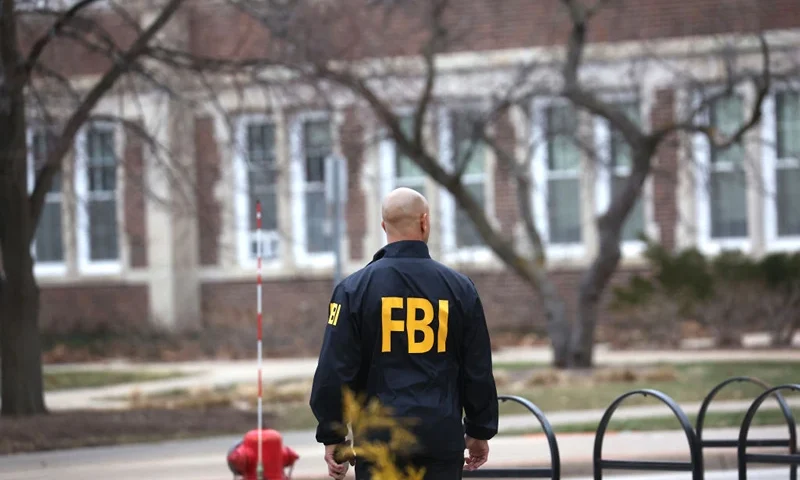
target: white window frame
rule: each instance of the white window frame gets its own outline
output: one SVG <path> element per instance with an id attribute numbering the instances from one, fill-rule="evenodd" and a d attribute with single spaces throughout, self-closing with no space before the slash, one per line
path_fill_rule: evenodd
<path id="1" fill-rule="evenodd" d="M 275 140 L 276 162 L 279 149 L 277 133 L 278 127 L 276 120 L 273 116 L 265 114 L 245 114 L 237 118 L 236 123 L 234 156 L 235 208 L 237 233 L 236 237 L 239 266 L 246 268 L 253 268 L 257 263 L 257 256 L 251 256 L 251 243 L 256 241 L 257 231 L 249 231 L 250 219 L 250 207 L 248 203 L 250 198 L 247 163 L 248 141 L 247 134 L 249 125 L 266 123 L 272 125 L 276 132 Z M 262 257 L 262 269 L 268 269 L 279 268 L 285 255 L 285 242 L 281 235 L 280 221 L 278 221 L 278 230 L 261 230 L 261 242 L 259 246 Z M 272 257 L 263 257 L 269 244 L 276 244 L 276 255 Z M 279 215 L 281 199 L 279 194 L 276 203 Z M 279 180 L 275 187 L 280 191 Z"/>
<path id="2" fill-rule="evenodd" d="M 382 133 L 378 146 L 380 170 L 380 189 L 382 198 L 389 194 L 393 189 L 403 186 L 407 186 L 397 182 L 395 157 L 397 153 L 397 148 L 395 140 L 388 131 L 387 127 L 383 126 L 378 130 Z M 414 110 L 410 107 L 395 109 L 394 113 L 399 119 L 414 114 Z M 421 176 L 421 185 L 425 193 L 426 199 L 428 196 L 429 184 L 428 175 Z"/>
<path id="3" fill-rule="evenodd" d="M 116 210 L 118 253 L 117 259 L 113 260 L 94 261 L 90 260 L 90 250 L 88 204 L 88 183 L 86 177 L 87 173 L 88 153 L 85 145 L 88 130 L 92 127 L 112 132 L 114 140 L 114 152 L 118 160 L 122 159 L 121 131 L 114 122 L 91 120 L 80 128 L 76 136 L 75 143 L 76 156 L 75 160 L 74 183 L 77 203 L 76 208 L 76 239 L 78 268 L 80 273 L 87 274 L 116 274 L 122 272 L 123 254 L 123 233 L 122 218 L 120 205 L 122 196 L 120 195 L 122 162 L 117 161 L 114 197 Z"/>
<path id="4" fill-rule="evenodd" d="M 337 136 L 333 130 L 337 128 L 335 115 L 331 112 L 321 111 L 308 111 L 295 114 L 291 119 L 289 128 L 290 150 L 290 167 L 292 212 L 294 220 L 292 224 L 292 240 L 295 262 L 301 266 L 319 268 L 330 268 L 334 266 L 336 257 L 332 247 L 330 252 L 311 253 L 307 252 L 306 206 L 305 195 L 306 191 L 305 172 L 305 154 L 303 142 L 303 126 L 306 122 L 323 120 L 328 121 L 333 145 L 331 150 L 336 151 Z"/>
<path id="5" fill-rule="evenodd" d="M 715 255 L 726 249 L 736 249 L 746 253 L 751 252 L 753 247 L 752 236 L 756 224 L 750 211 L 749 191 L 752 186 L 747 172 L 746 198 L 748 229 L 748 236 L 740 238 L 727 238 L 715 239 L 711 238 L 711 206 L 707 181 L 710 174 L 710 144 L 704 133 L 696 133 L 691 136 L 692 152 L 695 164 L 692 169 L 694 182 L 696 230 L 697 234 L 696 241 L 699 250 L 710 255 Z M 723 87 L 707 88 L 704 94 L 696 92 L 692 95 L 691 109 L 695 110 L 704 99 L 721 91 Z M 741 98 L 743 107 L 742 116 L 742 123 L 745 119 L 745 113 L 748 109 L 749 95 L 741 88 L 736 88 L 733 93 Z M 696 115 L 695 120 L 704 124 L 708 123 L 709 110 L 705 109 Z M 744 143 L 745 152 L 747 156 L 747 147 Z M 724 171 L 734 171 L 726 167 Z"/>
<path id="6" fill-rule="evenodd" d="M 36 260 L 36 236 L 34 235 L 31 245 L 31 254 L 34 259 L 34 274 L 44 276 L 64 276 L 67 272 L 66 254 L 67 255 L 65 228 L 65 217 L 63 213 L 63 204 L 64 200 L 63 187 L 63 181 L 64 177 L 62 174 L 62 187 L 59 193 L 48 192 L 46 193 L 44 202 L 57 202 L 59 204 L 61 219 L 62 260 L 58 262 L 47 262 Z M 35 187 L 36 177 L 35 161 L 33 153 L 33 140 L 35 132 L 39 130 L 49 130 L 45 125 L 34 125 L 28 127 L 26 133 L 26 140 L 28 147 L 27 168 L 28 191 L 31 195 Z"/>
<path id="7" fill-rule="evenodd" d="M 594 162 L 595 182 L 594 188 L 595 192 L 595 214 L 599 216 L 606 213 L 612 201 L 612 174 L 609 167 L 611 159 L 610 154 L 611 130 L 610 121 L 596 114 L 593 119 L 593 128 L 595 143 L 595 150 L 598 161 Z M 643 229 L 650 238 L 655 238 L 657 234 L 654 221 L 653 188 L 652 174 L 647 177 L 643 185 L 639 201 L 642 201 L 643 217 Z M 625 93 L 608 94 L 603 96 L 604 100 L 612 103 L 623 102 L 636 102 L 639 109 L 642 129 L 647 129 L 649 125 L 649 120 L 643 108 L 644 104 L 635 92 L 623 92 Z M 626 240 L 622 239 L 620 247 L 624 257 L 634 257 L 642 255 L 646 248 L 646 243 L 636 239 L 632 240 Z M 631 167 L 615 166 L 613 176 L 626 176 L 630 174 Z"/>
<path id="8" fill-rule="evenodd" d="M 492 249 L 486 244 L 476 246 L 456 248 L 456 229 L 455 225 L 457 206 L 453 196 L 444 186 L 439 187 L 441 247 L 442 257 L 445 262 L 466 263 L 484 263 L 492 259 Z M 448 173 L 452 173 L 454 168 L 453 161 L 452 141 L 453 135 L 451 120 L 452 111 L 476 110 L 485 111 L 486 106 L 484 102 L 465 102 L 457 106 L 449 105 L 443 105 L 438 108 L 438 127 L 439 155 L 440 163 Z M 461 177 L 465 186 L 479 178 L 484 183 L 484 212 L 490 222 L 494 211 L 494 187 L 490 170 L 492 163 L 490 157 L 492 153 L 491 149 L 487 148 L 484 160 L 484 169 L 482 174 L 465 174 Z"/>
<path id="9" fill-rule="evenodd" d="M 792 83 L 774 88 L 764 100 L 762 107 L 761 132 L 762 174 L 764 193 L 762 202 L 764 214 L 765 246 L 767 251 L 794 251 L 800 249 L 800 235 L 778 236 L 777 201 L 777 175 L 776 170 L 781 167 L 793 167 L 800 168 L 800 159 L 788 158 L 778 159 L 777 154 L 777 94 L 786 91 L 800 92 L 800 83 L 792 81 Z"/>
<path id="10" fill-rule="evenodd" d="M 587 253 L 586 245 L 588 233 L 583 222 L 583 213 L 580 220 L 582 230 L 581 241 L 576 243 L 561 243 L 555 244 L 550 242 L 550 236 L 547 205 L 548 183 L 549 178 L 547 163 L 547 146 L 545 124 L 546 119 L 545 110 L 551 106 L 571 105 L 569 101 L 561 97 L 537 97 L 532 100 L 531 106 L 532 116 L 530 141 L 534 142 L 531 162 L 534 218 L 543 242 L 546 246 L 547 254 L 550 258 L 559 259 L 568 259 L 583 258 Z M 585 209 L 582 174 L 585 170 L 584 154 L 582 153 L 577 175 L 580 191 L 578 192 L 581 209 Z M 579 124 L 580 124 L 580 111 L 577 111 Z"/>

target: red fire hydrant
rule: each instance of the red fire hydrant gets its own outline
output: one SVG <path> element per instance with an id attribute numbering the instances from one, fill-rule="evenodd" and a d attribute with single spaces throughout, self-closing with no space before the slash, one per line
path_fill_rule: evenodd
<path id="1" fill-rule="evenodd" d="M 228 465 L 233 474 L 245 480 L 288 480 L 290 476 L 285 473 L 285 468 L 292 467 L 299 457 L 297 453 L 289 447 L 282 444 L 282 438 L 279 432 L 269 429 L 262 430 L 251 430 L 245 435 L 243 440 L 236 444 L 229 452 L 227 458 Z M 259 477 L 258 460 L 258 441 L 259 433 L 261 434 L 262 448 L 262 454 L 263 476 Z"/>

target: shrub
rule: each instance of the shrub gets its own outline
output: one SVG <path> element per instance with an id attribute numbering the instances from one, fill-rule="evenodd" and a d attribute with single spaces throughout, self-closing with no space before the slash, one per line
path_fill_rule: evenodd
<path id="1" fill-rule="evenodd" d="M 631 330 L 661 344 L 676 346 L 681 339 L 680 328 L 683 322 L 695 321 L 709 331 L 719 346 L 739 346 L 742 334 L 755 329 L 769 328 L 773 335 L 773 345 L 789 345 L 795 332 L 800 326 L 800 253 L 788 254 L 782 253 L 769 255 L 761 259 L 755 259 L 739 251 L 729 250 L 709 258 L 693 248 L 672 253 L 655 243 L 648 242 L 646 257 L 651 268 L 648 276 L 636 275 L 624 286 L 614 288 L 611 307 L 629 320 Z"/>

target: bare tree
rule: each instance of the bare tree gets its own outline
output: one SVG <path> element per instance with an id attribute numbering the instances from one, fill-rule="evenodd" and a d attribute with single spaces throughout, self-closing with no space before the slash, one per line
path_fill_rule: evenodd
<path id="1" fill-rule="evenodd" d="M 534 288 L 542 302 L 556 366 L 572 368 L 592 367 L 596 324 L 601 298 L 621 260 L 621 231 L 642 194 L 645 182 L 652 175 L 659 148 L 680 136 L 703 135 L 715 151 L 723 151 L 742 144 L 761 118 L 763 103 L 774 77 L 771 46 L 758 25 L 729 27 L 697 61 L 690 45 L 684 52 L 664 56 L 650 51 L 645 40 L 629 60 L 632 74 L 616 73 L 621 83 L 642 89 L 634 77 L 649 69 L 658 69 L 668 78 L 666 87 L 678 86 L 696 94 L 688 109 L 649 128 L 631 118 L 622 108 L 599 92 L 609 87 L 592 79 L 592 72 L 602 68 L 598 61 L 587 60 L 591 23 L 602 15 L 617 12 L 616 22 L 626 18 L 621 2 L 565 0 L 553 2 L 554 38 L 561 39 L 549 55 L 538 51 L 536 58 L 498 67 L 499 75 L 479 71 L 471 95 L 489 104 L 471 123 L 473 145 L 486 145 L 494 151 L 499 167 L 510 172 L 525 236 L 524 243 L 495 225 L 480 202 L 468 191 L 463 177 L 471 152 L 470 147 L 444 159 L 431 147 L 425 131 L 433 109 L 451 96 L 448 87 L 462 80 L 467 84 L 469 73 L 448 71 L 442 60 L 450 53 L 468 50 L 482 38 L 470 38 L 469 31 L 474 26 L 461 3 L 446 0 L 336 4 L 310 1 L 266 2 L 231 0 L 232 4 L 258 21 L 269 34 L 269 42 L 264 48 L 264 72 L 281 68 L 292 73 L 292 89 L 301 84 L 316 87 L 327 99 L 349 97 L 354 105 L 365 106 L 402 153 L 451 194 L 459 208 L 465 211 L 487 246 L 515 273 Z M 631 169 L 604 212 L 595 218 L 597 234 L 596 255 L 582 277 L 573 320 L 548 268 L 547 243 L 531 198 L 542 180 L 531 176 L 531 152 L 539 146 L 533 138 L 512 146 L 498 136 L 496 126 L 517 114 L 529 117 L 531 99 L 544 95 L 561 98 L 577 110 L 605 121 L 630 149 Z M 740 87 L 752 88 L 755 101 L 742 122 L 726 132 L 715 131 L 707 112 L 718 100 L 728 98 Z M 398 108 L 412 103 L 411 128 L 404 128 Z M 699 66 L 723 71 L 714 79 L 692 73 Z M 598 164 L 601 157 L 590 147 L 582 145 Z M 722 87 L 714 91 L 705 85 L 713 81 Z M 615 27 L 606 15 L 605 28 Z M 490 2 L 500 10 L 504 2 Z M 621 69 L 621 60 L 609 68 Z"/>
<path id="2" fill-rule="evenodd" d="M 26 2 L 18 0 L 2 0 L 0 11 L 0 246 L 6 281 L 0 293 L 0 328 L 2 332 L 2 415 L 26 415 L 46 412 L 43 396 L 43 381 L 38 322 L 40 301 L 31 248 L 47 195 L 59 173 L 81 127 L 97 115 L 94 110 L 103 97 L 119 88 L 125 81 L 164 91 L 169 90 L 149 64 L 159 43 L 155 39 L 165 30 L 184 0 L 167 0 L 148 5 L 138 2 L 125 2 L 125 9 L 117 2 L 103 2 L 103 12 L 116 14 L 118 25 L 113 33 L 98 20 L 97 0 L 82 0 L 75 2 Z M 104 68 L 90 85 L 81 84 L 63 72 L 64 61 L 58 58 L 59 51 L 78 45 L 72 52 L 105 59 Z M 32 114 L 51 128 L 49 146 L 30 190 L 28 184 L 28 146 L 26 135 Z M 134 121 L 123 125 L 132 132 L 150 138 Z"/>

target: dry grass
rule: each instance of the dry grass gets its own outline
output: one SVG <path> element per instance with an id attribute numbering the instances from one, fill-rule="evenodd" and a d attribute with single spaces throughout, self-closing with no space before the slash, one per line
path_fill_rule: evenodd
<path id="1" fill-rule="evenodd" d="M 771 384 L 797 382 L 800 364 L 788 362 L 730 362 L 726 363 L 700 363 L 681 365 L 660 365 L 617 367 L 603 367 L 590 371 L 559 371 L 539 365 L 514 365 L 509 368 L 495 368 L 495 375 L 499 393 L 517 395 L 530 399 L 547 414 L 554 411 L 604 409 L 618 396 L 630 390 L 648 388 L 660 390 L 679 402 L 699 401 L 719 382 L 736 375 L 748 375 L 758 377 Z M 257 398 L 256 385 L 246 384 L 214 389 L 180 390 L 149 397 L 138 395 L 130 398 L 133 408 L 185 408 L 224 407 L 253 412 Z M 264 386 L 264 410 L 278 418 L 278 425 L 284 429 L 309 429 L 317 426 L 308 404 L 311 379 L 289 379 Z M 733 384 L 719 393 L 718 400 L 754 399 L 760 388 L 747 384 Z M 525 413 L 524 407 L 505 403 L 500 406 L 501 414 Z M 633 405 L 653 401 L 635 396 L 625 405 Z"/>
<path id="2" fill-rule="evenodd" d="M 256 417 L 251 413 L 228 408 L 204 408 L 200 409 L 140 409 L 128 411 L 108 411 L 86 410 L 55 412 L 46 415 L 0 418 L 0 455 L 37 451 L 182 439 L 234 434 L 240 434 L 256 426 Z M 272 429 L 276 421 L 272 416 L 266 416 L 263 423 Z"/>

